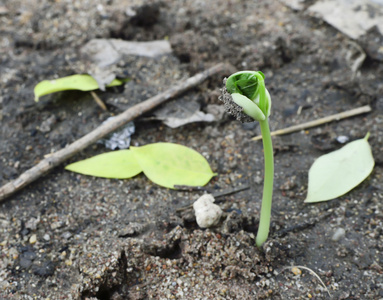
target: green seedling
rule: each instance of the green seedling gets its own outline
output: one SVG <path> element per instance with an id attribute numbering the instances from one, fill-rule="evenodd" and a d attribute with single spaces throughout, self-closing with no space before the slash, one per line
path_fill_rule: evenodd
<path id="1" fill-rule="evenodd" d="M 270 115 L 271 101 L 270 95 L 265 86 L 264 81 L 265 75 L 259 71 L 242 71 L 233 74 L 228 78 L 222 91 L 221 99 L 224 103 L 226 110 L 235 116 L 240 122 L 251 122 L 258 121 L 260 124 L 264 150 L 264 159 L 265 163 L 264 174 L 264 184 L 259 226 L 256 238 L 256 245 L 260 248 L 267 239 L 269 234 L 273 188 L 274 168 L 273 150 L 272 143 L 268 121 Z"/>

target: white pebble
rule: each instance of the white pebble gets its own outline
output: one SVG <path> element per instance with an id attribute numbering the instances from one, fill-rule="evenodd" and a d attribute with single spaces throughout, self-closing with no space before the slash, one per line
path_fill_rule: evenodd
<path id="1" fill-rule="evenodd" d="M 29 240 L 30 244 L 35 244 L 37 240 L 37 238 L 36 234 L 33 234 L 30 238 Z"/>
<path id="2" fill-rule="evenodd" d="M 349 141 L 349 137 L 345 136 L 339 136 L 335 139 L 340 143 L 343 144 Z"/>
<path id="3" fill-rule="evenodd" d="M 332 237 L 332 240 L 336 242 L 338 241 L 345 236 L 345 229 L 341 228 L 337 228 L 334 233 Z"/>
<path id="4" fill-rule="evenodd" d="M 194 202 L 193 207 L 195 211 L 196 219 L 198 225 L 202 228 L 207 228 L 218 224 L 222 214 L 222 210 L 218 205 L 214 204 L 214 197 L 209 194 L 205 194 L 196 201 Z"/>

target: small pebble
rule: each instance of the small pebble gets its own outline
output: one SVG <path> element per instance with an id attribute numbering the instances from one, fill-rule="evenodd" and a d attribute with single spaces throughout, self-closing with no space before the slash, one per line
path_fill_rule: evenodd
<path id="1" fill-rule="evenodd" d="M 32 216 L 32 218 L 28 220 L 25 224 L 25 228 L 32 230 L 36 230 L 38 225 L 40 221 L 40 218 L 33 218 Z"/>
<path id="2" fill-rule="evenodd" d="M 332 237 L 332 240 L 336 242 L 338 241 L 345 236 L 345 229 L 341 228 L 337 228 L 339 229 L 336 229 Z"/>
<path id="3" fill-rule="evenodd" d="M 301 275 L 302 271 L 297 267 L 292 267 L 292 269 L 291 270 L 294 275 Z"/>
<path id="4" fill-rule="evenodd" d="M 36 234 L 33 234 L 30 238 L 29 240 L 30 244 L 35 244 L 37 240 L 37 238 Z"/>
<path id="5" fill-rule="evenodd" d="M 50 239 L 50 238 L 49 234 L 45 234 L 43 237 L 43 238 L 45 241 L 49 241 Z"/>
<path id="6" fill-rule="evenodd" d="M 73 236 L 72 235 L 71 233 L 67 231 L 68 232 L 64 232 L 61 236 L 63 238 L 68 240 L 69 239 Z"/>
<path id="7" fill-rule="evenodd" d="M 256 184 L 261 184 L 263 181 L 262 177 L 257 175 L 258 176 L 255 176 L 254 180 Z"/>
<path id="8" fill-rule="evenodd" d="M 19 263 L 21 268 L 26 269 L 27 269 L 32 265 L 32 261 L 29 259 L 22 257 L 21 258 Z"/>
<path id="9" fill-rule="evenodd" d="M 339 136 L 335 139 L 341 144 L 343 144 L 349 141 L 349 137 L 342 135 L 343 136 Z"/>
<path id="10" fill-rule="evenodd" d="M 214 204 L 214 197 L 209 194 L 205 194 L 196 201 L 194 202 L 193 206 L 195 213 L 198 226 L 202 228 L 207 228 L 212 226 L 217 225 L 220 220 L 222 214 L 222 210 L 218 205 Z"/>

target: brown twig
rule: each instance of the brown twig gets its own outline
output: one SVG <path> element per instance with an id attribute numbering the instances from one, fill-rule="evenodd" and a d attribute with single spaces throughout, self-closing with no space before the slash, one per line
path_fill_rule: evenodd
<path id="1" fill-rule="evenodd" d="M 94 130 L 66 147 L 56 152 L 39 162 L 39 163 L 22 174 L 16 179 L 6 184 L 0 188 L 0 202 L 14 193 L 20 190 L 43 175 L 44 174 L 68 159 L 78 152 L 84 149 L 115 130 L 161 104 L 176 96 L 197 85 L 216 73 L 231 70 L 232 66 L 222 63 L 216 65 L 209 69 L 195 75 L 189 78 L 185 81 L 179 83 L 164 92 L 157 95 L 128 109 L 110 121 L 102 124 Z"/>
<path id="2" fill-rule="evenodd" d="M 91 95 L 96 103 L 105 111 L 107 111 L 107 108 L 105 104 L 98 96 L 94 91 L 90 91 Z"/>
<path id="3" fill-rule="evenodd" d="M 368 105 L 361 107 L 347 111 L 332 115 L 312 121 L 296 125 L 275 131 L 271 132 L 271 136 L 282 135 L 287 134 L 314 127 L 327 123 L 334 121 L 337 121 L 346 118 L 361 114 L 366 113 L 371 111 L 371 107 Z M 250 140 L 254 141 L 262 139 L 261 135 L 254 137 Z"/>

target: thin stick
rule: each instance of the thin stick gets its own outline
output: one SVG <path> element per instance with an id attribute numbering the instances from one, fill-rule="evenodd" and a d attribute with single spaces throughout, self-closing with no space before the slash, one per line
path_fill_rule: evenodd
<path id="1" fill-rule="evenodd" d="M 98 96 L 94 91 L 90 91 L 91 94 L 96 103 L 105 111 L 107 111 L 107 108 L 105 104 Z"/>
<path id="2" fill-rule="evenodd" d="M 230 70 L 232 66 L 222 63 L 216 65 L 209 69 L 195 75 L 180 83 L 173 85 L 170 89 L 132 107 L 120 114 L 110 121 L 102 124 L 91 132 L 64 148 L 56 152 L 39 162 L 39 163 L 22 174 L 16 179 L 6 184 L 0 188 L 0 202 L 14 193 L 20 190 L 43 175 L 44 174 L 68 159 L 78 152 L 84 149 L 115 130 L 161 104 L 195 86 L 199 84 L 211 76 L 222 71 Z"/>
<path id="3" fill-rule="evenodd" d="M 271 132 L 271 136 L 282 135 L 287 134 L 314 127 L 327 123 L 334 121 L 338 121 L 342 119 L 347 118 L 361 114 L 370 112 L 372 108 L 368 105 L 361 107 L 347 111 L 332 115 L 312 121 L 296 125 L 282 129 Z M 262 135 L 258 136 L 254 137 L 250 140 L 254 141 L 262 139 Z"/>
<path id="4" fill-rule="evenodd" d="M 241 186 L 238 187 L 225 189 L 221 191 L 217 191 L 212 193 L 213 197 L 216 198 L 233 194 L 241 191 L 246 190 L 250 188 L 248 184 Z M 218 200 L 217 202 L 219 202 Z"/>

